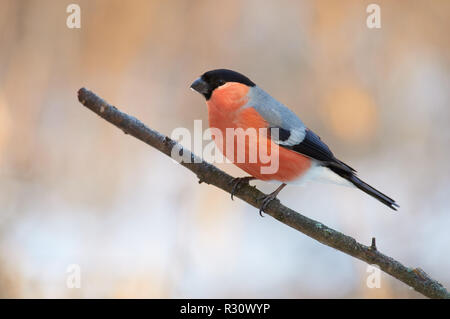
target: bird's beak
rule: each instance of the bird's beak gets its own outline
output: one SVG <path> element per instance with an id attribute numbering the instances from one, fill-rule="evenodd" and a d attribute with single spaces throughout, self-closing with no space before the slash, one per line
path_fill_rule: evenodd
<path id="1" fill-rule="evenodd" d="M 201 79 L 201 77 L 197 79 L 191 84 L 190 88 L 202 94 L 207 94 L 209 91 L 209 87 L 208 83 Z"/>

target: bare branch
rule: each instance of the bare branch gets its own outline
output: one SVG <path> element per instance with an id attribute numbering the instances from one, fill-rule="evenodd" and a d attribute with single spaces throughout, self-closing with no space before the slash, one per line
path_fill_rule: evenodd
<path id="1" fill-rule="evenodd" d="M 379 252 L 376 248 L 374 238 L 371 246 L 366 246 L 358 242 L 353 238 L 328 227 L 321 223 L 302 215 L 274 200 L 266 208 L 265 213 L 325 245 L 336 249 L 370 264 L 377 264 L 380 269 L 406 284 L 425 296 L 432 298 L 450 298 L 449 292 L 438 282 L 430 277 L 420 268 L 409 268 L 394 259 Z M 166 136 L 145 126 L 141 121 L 122 112 L 99 97 L 89 90 L 83 88 L 78 91 L 78 99 L 82 104 L 101 117 L 127 133 L 155 148 L 170 157 L 173 146 L 183 150 L 185 156 L 191 159 L 191 163 L 180 163 L 196 174 L 200 182 L 211 184 L 231 194 L 233 186 L 233 177 L 220 170 L 214 166 L 200 159 L 188 150 L 181 147 L 178 143 Z M 252 206 L 259 208 L 258 199 L 264 194 L 254 187 L 244 184 L 237 191 L 235 195 Z"/>

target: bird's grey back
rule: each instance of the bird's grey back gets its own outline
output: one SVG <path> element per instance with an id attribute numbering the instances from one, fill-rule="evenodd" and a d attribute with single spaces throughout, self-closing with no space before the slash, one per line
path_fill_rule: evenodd
<path id="1" fill-rule="evenodd" d="M 301 141 L 305 135 L 306 127 L 296 114 L 284 105 L 275 99 L 262 89 L 256 86 L 250 88 L 248 95 L 249 99 L 247 103 L 244 107 L 254 107 L 258 112 L 270 125 L 270 126 L 282 128 L 296 134 L 297 141 Z"/>

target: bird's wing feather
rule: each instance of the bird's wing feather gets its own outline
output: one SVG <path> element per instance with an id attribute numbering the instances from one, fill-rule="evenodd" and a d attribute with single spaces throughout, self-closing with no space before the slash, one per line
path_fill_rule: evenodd
<path id="1" fill-rule="evenodd" d="M 292 145 L 280 145 L 309 157 L 323 163 L 326 166 L 332 167 L 338 170 L 340 170 L 351 174 L 356 171 L 351 167 L 336 158 L 327 145 L 321 140 L 319 136 L 315 134 L 312 130 L 306 128 L 306 133 L 304 139 L 299 143 Z"/>
<path id="2" fill-rule="evenodd" d="M 289 145 L 288 147 L 297 152 L 301 153 L 317 160 L 326 162 L 331 160 L 335 157 L 328 146 L 324 143 L 322 141 L 315 133 L 308 129 L 306 129 L 306 133 L 304 138 L 299 144 Z"/>

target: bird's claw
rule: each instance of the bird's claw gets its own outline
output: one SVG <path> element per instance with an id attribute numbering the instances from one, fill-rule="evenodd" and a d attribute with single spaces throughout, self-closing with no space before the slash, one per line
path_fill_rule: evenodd
<path id="1" fill-rule="evenodd" d="M 275 200 L 278 194 L 272 193 L 271 194 L 265 195 L 257 199 L 258 201 L 262 201 L 259 211 L 260 216 L 263 217 L 264 217 L 262 213 L 267 207 L 271 201 Z"/>
<path id="2" fill-rule="evenodd" d="M 234 200 L 234 195 L 242 183 L 249 184 L 249 180 L 250 181 L 254 179 L 254 177 L 236 177 L 238 178 L 233 178 L 230 183 L 230 184 L 234 184 L 233 185 L 231 193 L 231 199 Z"/>

